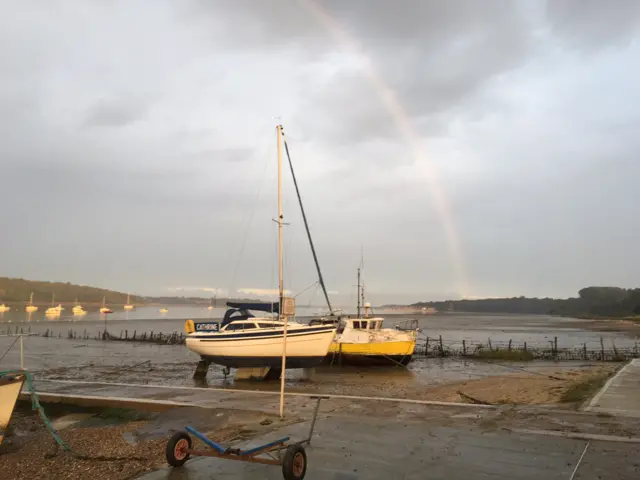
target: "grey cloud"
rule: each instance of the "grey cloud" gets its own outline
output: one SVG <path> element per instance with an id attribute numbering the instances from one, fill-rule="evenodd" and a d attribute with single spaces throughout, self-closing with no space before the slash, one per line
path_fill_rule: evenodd
<path id="1" fill-rule="evenodd" d="M 590 0 L 555 0 L 546 2 L 546 11 L 547 19 L 553 32 L 571 46 L 577 48 L 600 49 L 614 45 L 623 45 L 629 43 L 640 27 L 640 3 L 634 0 L 612 0 L 608 1 Z"/>
<path id="2" fill-rule="evenodd" d="M 558 3 L 498 1 L 451 1 L 213 2 L 161 2 L 153 10 L 125 0 L 97 8 L 91 3 L 73 3 L 56 13 L 56 22 L 22 2 L 1 7 L 0 50 L 7 74 L 0 76 L 0 156 L 3 178 L 0 200 L 7 206 L 0 249 L 0 263 L 9 275 L 69 281 L 158 293 L 167 285 L 197 285 L 275 287 L 275 151 L 272 117 L 281 117 L 289 136 L 294 164 L 327 284 L 349 298 L 362 245 L 365 251 L 366 282 L 373 301 L 415 301 L 438 295 L 570 294 L 590 282 L 612 279 L 626 286 L 634 281 L 638 231 L 633 222 L 637 193 L 637 77 L 633 62 L 638 55 L 636 25 L 631 3 L 623 16 L 591 2 L 567 23 Z M 298 292 L 317 280 L 290 178 L 285 175 L 286 288 Z M 456 223 L 461 257 L 470 272 L 471 291 L 456 292 L 458 280 L 443 219 Z M 435 186 L 451 192 L 444 200 L 452 212 L 440 211 L 428 176 L 430 164 L 442 172 Z M 417 162 L 402 123 L 409 122 L 422 149 Z M 398 99 L 401 111 L 391 112 L 383 102 L 386 87 Z M 585 56 L 566 45 L 607 49 Z"/>
<path id="3" fill-rule="evenodd" d="M 251 159 L 256 153 L 254 148 L 245 148 L 210 149 L 207 150 L 199 151 L 189 154 L 189 160 L 200 162 L 230 162 L 234 163 L 241 162 L 245 162 Z"/>
<path id="4" fill-rule="evenodd" d="M 118 99 L 103 99 L 97 102 L 88 109 L 84 121 L 85 125 L 96 127 L 123 127 L 142 119 L 146 113 L 147 106 L 138 99 L 116 98 Z"/>

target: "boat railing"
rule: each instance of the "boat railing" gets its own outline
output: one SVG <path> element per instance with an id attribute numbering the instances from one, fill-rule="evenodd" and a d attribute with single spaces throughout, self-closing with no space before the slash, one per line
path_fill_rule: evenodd
<path id="1" fill-rule="evenodd" d="M 397 330 L 404 331 L 418 331 L 419 329 L 419 324 L 418 319 L 414 318 L 410 319 L 408 319 L 400 323 L 395 326 Z"/>

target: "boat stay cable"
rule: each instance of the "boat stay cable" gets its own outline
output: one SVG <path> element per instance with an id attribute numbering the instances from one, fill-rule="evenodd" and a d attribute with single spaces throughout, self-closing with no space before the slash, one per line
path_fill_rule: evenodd
<path id="1" fill-rule="evenodd" d="M 317 271 L 319 283 L 322 289 L 331 315 L 333 315 L 333 311 L 326 288 L 321 271 L 314 245 L 312 239 L 304 208 L 293 167 L 287 142 L 285 138 L 284 143 L 285 150 L 290 168 L 291 173 L 302 215 L 307 235 Z"/>

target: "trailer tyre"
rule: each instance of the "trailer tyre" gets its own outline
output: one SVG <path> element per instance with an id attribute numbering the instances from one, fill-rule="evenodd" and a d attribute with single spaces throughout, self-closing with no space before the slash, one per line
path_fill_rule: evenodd
<path id="1" fill-rule="evenodd" d="M 306 452 L 302 445 L 291 445 L 286 450 L 283 458 L 282 467 L 283 476 L 285 480 L 301 480 L 305 477 L 307 466 L 307 457 Z"/>
<path id="2" fill-rule="evenodd" d="M 192 446 L 192 441 L 189 435 L 183 431 L 177 431 L 168 441 L 166 449 L 166 459 L 169 465 L 173 467 L 180 467 L 190 458 L 188 451 Z"/>

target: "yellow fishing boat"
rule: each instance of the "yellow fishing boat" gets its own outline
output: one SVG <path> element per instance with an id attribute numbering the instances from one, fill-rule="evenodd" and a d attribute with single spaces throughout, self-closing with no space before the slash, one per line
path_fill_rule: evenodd
<path id="1" fill-rule="evenodd" d="M 415 325 L 411 328 L 406 329 L 392 328 L 383 328 L 384 319 L 380 317 L 370 317 L 371 305 L 367 303 L 364 304 L 364 317 L 360 316 L 361 306 L 361 294 L 364 301 L 364 294 L 360 284 L 360 269 L 358 269 L 358 312 L 356 318 L 345 317 L 337 319 L 338 327 L 336 336 L 330 347 L 325 363 L 335 364 L 370 365 L 401 365 L 406 366 L 411 361 L 415 348 L 418 329 Z M 325 317 L 317 323 L 326 323 L 331 320 Z"/>
<path id="2" fill-rule="evenodd" d="M 4 313 L 10 310 L 10 307 L 4 304 L 0 304 L 0 313 Z"/>

